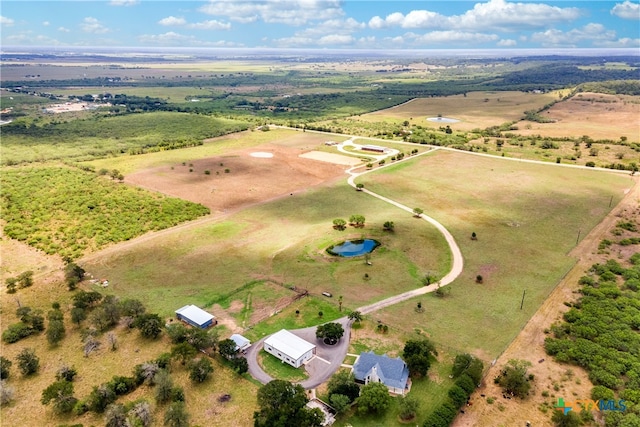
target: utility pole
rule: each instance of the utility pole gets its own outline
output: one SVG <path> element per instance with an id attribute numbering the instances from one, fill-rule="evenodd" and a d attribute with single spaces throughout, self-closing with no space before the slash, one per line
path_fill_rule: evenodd
<path id="1" fill-rule="evenodd" d="M 523 294 L 521 303 L 520 310 L 522 310 L 524 302 L 526 291 L 527 290 L 523 290 Z"/>

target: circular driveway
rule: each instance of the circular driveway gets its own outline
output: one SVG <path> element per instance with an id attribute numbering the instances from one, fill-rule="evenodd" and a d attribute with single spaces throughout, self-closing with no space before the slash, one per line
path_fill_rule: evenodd
<path id="1" fill-rule="evenodd" d="M 336 345 L 327 345 L 315 336 L 317 326 L 308 327 L 303 329 L 290 330 L 290 332 L 303 339 L 311 343 L 316 345 L 316 353 L 314 357 L 304 365 L 308 375 L 307 379 L 298 383 L 306 389 L 313 389 L 329 379 L 332 374 L 340 367 L 346 356 L 349 344 L 351 325 L 352 321 L 345 317 L 333 321 L 341 324 L 344 329 L 344 335 Z M 252 345 L 247 351 L 246 356 L 249 367 L 249 374 L 256 379 L 264 384 L 274 379 L 263 371 L 257 361 L 258 354 L 263 347 L 263 341 L 268 337 L 265 337 Z"/>

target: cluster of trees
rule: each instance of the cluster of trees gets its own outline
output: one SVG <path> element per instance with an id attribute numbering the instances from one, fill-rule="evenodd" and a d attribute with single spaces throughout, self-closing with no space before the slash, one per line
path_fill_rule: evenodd
<path id="1" fill-rule="evenodd" d="M 430 414 L 424 422 L 423 427 L 448 427 L 451 423 L 457 414 L 459 409 L 468 401 L 469 397 L 473 392 L 482 379 L 483 365 L 480 360 L 468 354 L 456 355 L 451 374 L 456 380 L 454 384 L 448 392 L 448 398 Z"/>
<path id="2" fill-rule="evenodd" d="M 324 420 L 324 414 L 317 408 L 312 409 L 305 407 L 308 400 L 306 393 L 303 387 L 298 384 L 294 385 L 288 381 L 280 380 L 272 380 L 258 390 L 257 398 L 259 410 L 254 413 L 254 427 L 286 427 L 290 426 L 303 427 L 321 427 Z"/>
<path id="3" fill-rule="evenodd" d="M 566 363 L 574 363 L 586 369 L 589 373 L 589 378 L 595 386 L 592 392 L 593 399 L 616 396 L 627 401 L 627 410 L 622 413 L 607 411 L 605 418 L 607 426 L 621 426 L 640 416 L 640 355 L 640 294 L 640 253 L 635 253 L 629 260 L 631 266 L 626 268 L 613 258 L 603 263 L 594 264 L 586 275 L 579 280 L 581 296 L 563 316 L 564 321 L 553 325 L 551 329 L 552 335 L 545 340 L 545 350 L 557 360 Z"/>
<path id="4" fill-rule="evenodd" d="M 4 230 L 7 236 L 24 242 L 49 254 L 59 254 L 70 259 L 81 256 L 87 248 L 96 249 L 111 243 L 130 239 L 151 230 L 160 230 L 209 213 L 209 209 L 201 205 L 175 198 L 171 198 L 116 184 L 100 179 L 96 175 L 65 168 L 44 167 L 29 169 L 8 170 L 3 173 L 3 191 L 0 201 L 4 218 L 7 222 Z"/>
<path id="5" fill-rule="evenodd" d="M 14 343 L 31 335 L 41 332 L 45 329 L 45 324 L 42 310 L 33 309 L 27 306 L 21 306 L 16 310 L 16 314 L 19 319 L 19 322 L 10 325 L 2 334 L 2 341 L 6 343 Z"/>
<path id="6" fill-rule="evenodd" d="M 113 116 L 105 113 L 95 112 L 89 119 L 62 120 L 58 118 L 38 118 L 32 119 L 28 117 L 17 119 L 3 127 L 3 155 L 2 164 L 14 164 L 52 160 L 74 160 L 78 161 L 137 153 L 141 150 L 147 152 L 199 145 L 205 139 L 249 129 L 249 120 L 238 120 L 175 112 L 157 112 L 151 113 Z"/>
<path id="7" fill-rule="evenodd" d="M 227 364 L 240 375 L 248 371 L 248 363 L 245 357 L 237 353 L 235 341 L 228 339 L 219 341 L 218 331 L 215 328 L 209 331 L 197 328 L 190 328 L 181 323 L 173 323 L 166 328 L 167 334 L 173 344 L 171 352 L 172 357 L 180 360 L 182 365 L 190 367 L 192 378 L 197 377 L 203 380 L 207 378 L 201 374 L 209 368 L 203 367 L 206 363 L 196 358 L 196 354 L 205 353 L 210 354 L 216 350 Z"/>
<path id="8" fill-rule="evenodd" d="M 8 293 L 15 293 L 18 288 L 24 288 L 29 287 L 33 285 L 33 271 L 26 271 L 15 277 L 10 277 L 5 280 L 6 288 Z"/>

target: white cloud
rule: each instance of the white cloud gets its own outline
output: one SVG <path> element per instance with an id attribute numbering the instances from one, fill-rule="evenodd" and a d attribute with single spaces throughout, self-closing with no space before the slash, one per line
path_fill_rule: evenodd
<path id="1" fill-rule="evenodd" d="M 470 10 L 461 15 L 445 16 L 438 13 L 425 10 L 414 10 L 405 15 L 399 12 L 391 13 L 385 19 L 375 16 L 369 20 L 369 28 L 376 29 L 398 27 L 409 29 L 414 28 L 443 29 L 462 31 L 485 31 L 492 30 L 515 31 L 528 28 L 546 28 L 550 23 L 567 22 L 577 19 L 582 14 L 578 8 L 563 8 L 540 3 L 515 3 L 502 0 L 490 0 L 484 3 L 478 3 Z"/>
<path id="2" fill-rule="evenodd" d="M 261 20 L 267 23 L 277 23 L 298 26 L 314 21 L 333 19 L 344 15 L 340 0 L 281 0 L 259 1 L 249 0 L 245 1 L 225 0 L 210 0 L 207 4 L 201 7 L 198 11 L 215 16 L 223 16 L 232 21 L 244 23 L 254 22 Z"/>
<path id="3" fill-rule="evenodd" d="M 458 28 L 484 30 L 493 29 L 510 30 L 514 31 L 526 28 L 544 28 L 553 23 L 573 21 L 581 16 L 580 10 L 576 8 L 563 8 L 542 3 L 514 3 L 503 0 L 490 0 L 485 3 L 478 3 L 471 9 L 462 15 L 449 17 L 450 28 Z"/>
<path id="4" fill-rule="evenodd" d="M 405 15 L 399 12 L 392 13 L 383 19 L 378 16 L 373 17 L 369 22 L 369 28 L 376 29 L 393 27 L 412 28 L 440 28 L 447 21 L 446 17 L 437 13 L 425 10 L 414 10 Z"/>
<path id="5" fill-rule="evenodd" d="M 291 37 L 286 37 L 278 39 L 272 40 L 278 47 L 285 48 L 305 46 L 311 45 L 315 43 L 317 39 L 308 37 L 296 36 Z M 269 40 L 263 39 L 264 42 Z"/>
<path id="6" fill-rule="evenodd" d="M 14 24 L 14 20 L 10 18 L 8 18 L 4 16 L 0 16 L 0 25 L 12 26 Z"/>
<path id="7" fill-rule="evenodd" d="M 6 37 L 6 44 L 11 45 L 23 45 L 46 46 L 56 46 L 61 44 L 58 40 L 51 38 L 47 36 L 39 35 L 35 35 L 30 32 L 25 32 L 20 34 L 12 35 Z"/>
<path id="8" fill-rule="evenodd" d="M 640 20 L 640 3 L 633 3 L 627 0 L 622 3 L 618 3 L 612 8 L 610 12 L 611 14 L 624 19 L 636 20 Z"/>
<path id="9" fill-rule="evenodd" d="M 595 23 L 591 23 L 579 28 L 573 29 L 566 32 L 556 29 L 552 29 L 542 32 L 535 33 L 531 36 L 531 40 L 540 44 L 544 47 L 576 47 L 582 42 L 590 42 L 596 45 L 603 45 L 617 41 L 615 31 L 606 29 L 602 24 Z"/>
<path id="10" fill-rule="evenodd" d="M 67 33 L 69 33 L 71 30 L 61 26 L 62 27 L 58 27 L 57 31 Z"/>
<path id="11" fill-rule="evenodd" d="M 516 40 L 510 39 L 500 39 L 502 40 L 498 41 L 497 46 L 504 47 L 513 47 L 517 45 L 517 44 Z"/>
<path id="12" fill-rule="evenodd" d="M 419 35 L 415 37 L 414 41 L 419 44 L 453 44 L 462 42 L 466 44 L 480 44 L 499 40 L 498 36 L 494 34 L 490 34 L 470 32 L 460 31 L 449 30 L 445 31 L 435 31 L 427 33 L 423 35 Z"/>
<path id="13" fill-rule="evenodd" d="M 188 36 L 171 31 L 162 34 L 148 35 L 143 35 L 138 37 L 138 41 L 143 45 L 174 46 L 195 46 L 218 47 L 244 47 L 241 43 L 219 40 L 211 41 L 199 39 L 193 36 Z"/>
<path id="14" fill-rule="evenodd" d="M 190 24 L 187 25 L 188 28 L 196 29 L 209 30 L 228 30 L 231 28 L 231 24 L 222 22 L 215 20 L 208 20 L 202 22 Z"/>
<path id="15" fill-rule="evenodd" d="M 350 35 L 343 35 L 336 34 L 332 35 L 327 35 L 322 37 L 318 40 L 318 44 L 323 46 L 328 45 L 349 45 L 353 43 L 355 39 Z"/>
<path id="16" fill-rule="evenodd" d="M 367 27 L 366 24 L 359 22 L 351 17 L 347 19 L 330 19 L 296 32 L 293 36 L 273 40 L 280 47 L 292 47 L 301 46 L 320 45 L 324 46 L 329 45 L 338 45 L 343 46 L 354 43 L 356 41 L 352 34 Z"/>
<path id="17" fill-rule="evenodd" d="M 184 18 L 180 17 L 169 16 L 158 21 L 158 24 L 164 26 L 177 26 L 184 25 L 186 24 L 186 20 Z"/>
<path id="18" fill-rule="evenodd" d="M 140 2 L 137 0 L 111 0 L 109 4 L 113 6 L 132 6 L 137 4 Z"/>
<path id="19" fill-rule="evenodd" d="M 96 34 L 101 34 L 108 33 L 110 30 L 102 24 L 95 18 L 91 17 L 86 17 L 80 25 L 81 28 L 84 32 Z"/>
<path id="20" fill-rule="evenodd" d="M 594 43 L 594 45 L 599 47 L 614 48 L 640 48 L 640 38 L 635 39 L 629 38 L 621 38 L 616 40 L 610 41 L 606 41 Z"/>
<path id="21" fill-rule="evenodd" d="M 48 21 L 43 21 L 42 23 L 43 27 L 44 25 L 45 27 L 50 25 L 50 22 Z"/>

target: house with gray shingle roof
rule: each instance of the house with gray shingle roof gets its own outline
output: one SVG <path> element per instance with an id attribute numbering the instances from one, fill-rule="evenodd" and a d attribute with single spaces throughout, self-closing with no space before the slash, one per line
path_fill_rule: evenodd
<path id="1" fill-rule="evenodd" d="M 386 385 L 391 393 L 396 394 L 403 395 L 409 392 L 410 388 L 409 371 L 404 361 L 399 358 L 390 358 L 385 355 L 378 355 L 372 352 L 365 352 L 360 354 L 353 367 L 353 373 L 357 383 L 366 384 L 370 382 L 380 382 Z"/>

